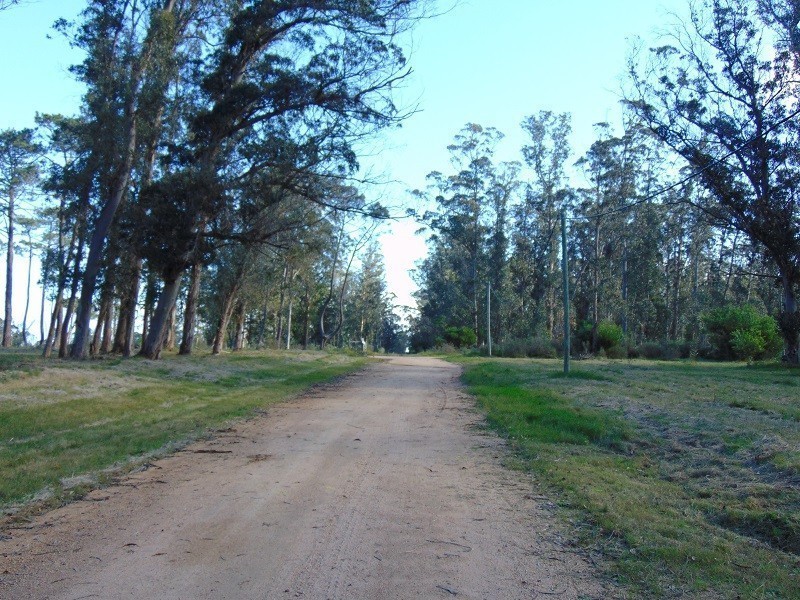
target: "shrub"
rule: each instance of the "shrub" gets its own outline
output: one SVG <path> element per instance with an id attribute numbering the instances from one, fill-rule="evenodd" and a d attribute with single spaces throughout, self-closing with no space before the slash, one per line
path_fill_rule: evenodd
<path id="1" fill-rule="evenodd" d="M 525 339 L 510 339 L 497 345 L 493 350 L 496 355 L 500 357 L 513 358 L 522 358 L 527 357 L 527 345 Z"/>
<path id="2" fill-rule="evenodd" d="M 689 358 L 691 351 L 691 344 L 687 343 L 681 343 L 674 341 L 665 341 L 661 342 L 649 341 L 641 344 L 637 347 L 630 350 L 628 355 L 632 358 L 639 357 L 652 360 L 675 360 L 681 358 Z"/>
<path id="3" fill-rule="evenodd" d="M 442 343 L 444 344 L 439 344 L 433 349 L 435 353 L 446 354 L 454 354 L 458 353 L 457 348 L 453 345 L 449 343 Z"/>
<path id="4" fill-rule="evenodd" d="M 444 329 L 444 340 L 448 343 L 452 344 L 455 348 L 462 348 L 474 346 L 477 342 L 477 337 L 474 331 L 470 328 L 466 326 L 451 326 Z"/>
<path id="5" fill-rule="evenodd" d="M 741 360 L 753 361 L 755 357 L 763 354 L 766 348 L 766 342 L 759 332 L 751 329 L 744 330 L 740 329 L 733 332 L 731 339 L 731 346 L 735 357 Z"/>
<path id="6" fill-rule="evenodd" d="M 620 345 L 615 345 L 610 347 L 605 351 L 607 358 L 614 359 L 624 359 L 628 357 L 628 353 L 627 349 Z"/>
<path id="7" fill-rule="evenodd" d="M 608 349 L 621 344 L 624 336 L 622 328 L 618 325 L 609 321 L 603 321 L 597 325 L 597 340 L 600 347 L 607 351 Z"/>
<path id="8" fill-rule="evenodd" d="M 652 360 L 663 359 L 663 347 L 657 342 L 644 342 L 637 347 L 635 351 L 637 355 L 643 358 Z"/>
<path id="9" fill-rule="evenodd" d="M 528 345 L 527 356 L 533 358 L 554 358 L 557 356 L 556 349 L 553 343 L 549 338 L 541 337 L 536 337 L 528 340 Z"/>
<path id="10" fill-rule="evenodd" d="M 513 338 L 504 341 L 493 348 L 493 353 L 497 356 L 511 358 L 552 358 L 556 357 L 556 348 L 550 339 L 543 337 L 536 337 L 532 338 Z"/>
<path id="11" fill-rule="evenodd" d="M 573 340 L 572 345 L 573 348 L 582 348 L 588 351 L 592 351 L 591 345 L 593 325 L 591 321 L 584 320 L 579 324 L 575 333 L 575 338 L 577 338 L 577 344 Z"/>
<path id="12" fill-rule="evenodd" d="M 759 314 L 752 305 L 745 305 L 740 307 L 728 306 L 714 309 L 703 315 L 702 320 L 707 331 L 714 350 L 713 357 L 725 360 L 739 359 L 756 360 L 773 357 L 780 351 L 782 344 L 777 322 L 771 316 Z"/>

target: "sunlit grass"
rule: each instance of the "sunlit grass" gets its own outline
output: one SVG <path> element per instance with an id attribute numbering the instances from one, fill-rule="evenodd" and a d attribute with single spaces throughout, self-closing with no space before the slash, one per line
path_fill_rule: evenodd
<path id="1" fill-rule="evenodd" d="M 0 354 L 0 375 L 6 375 L 0 394 L 0 507 L 6 508 L 44 493 L 57 498 L 65 493 L 65 480 L 128 464 L 181 445 L 230 420 L 247 416 L 259 409 L 289 397 L 314 384 L 350 372 L 364 363 L 357 359 L 321 353 L 312 354 L 247 352 L 217 357 L 168 357 L 157 363 L 143 360 L 70 362 L 44 361 L 31 354 L 4 352 Z"/>
<path id="2" fill-rule="evenodd" d="M 565 509 L 583 516 L 582 543 L 611 557 L 620 581 L 632 588 L 635 597 L 695 596 L 707 593 L 726 598 L 800 598 L 800 495 L 800 429 L 797 424 L 800 400 L 796 388 L 800 372 L 776 365 L 752 368 L 744 365 L 637 361 L 582 361 L 571 375 L 565 378 L 557 361 L 458 359 L 466 365 L 464 379 L 487 414 L 487 423 L 510 439 L 516 455 L 514 464 L 530 470 L 560 499 Z"/>

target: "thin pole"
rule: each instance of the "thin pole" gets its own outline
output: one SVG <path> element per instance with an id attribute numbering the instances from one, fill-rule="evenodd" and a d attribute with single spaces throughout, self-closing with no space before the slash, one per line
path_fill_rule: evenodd
<path id="1" fill-rule="evenodd" d="M 561 213 L 562 245 L 562 266 L 563 288 L 564 333 L 564 345 L 563 368 L 565 374 L 569 374 L 570 368 L 570 335 L 569 280 L 567 250 L 566 207 L 562 207 Z"/>
<path id="2" fill-rule="evenodd" d="M 492 357 L 492 345 L 491 322 L 491 282 L 488 283 L 487 290 L 487 334 L 488 352 L 488 356 Z"/>

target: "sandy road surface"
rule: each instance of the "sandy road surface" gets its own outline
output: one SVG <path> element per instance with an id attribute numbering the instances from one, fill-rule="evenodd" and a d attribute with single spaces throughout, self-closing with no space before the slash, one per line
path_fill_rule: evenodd
<path id="1" fill-rule="evenodd" d="M 121 485 L 93 492 L 88 499 L 44 515 L 27 530 L 11 530 L 11 539 L 0 540 L 0 598 L 108 599 L 429 599 L 606 598 L 615 595 L 580 556 L 565 548 L 544 500 L 525 482 L 499 465 L 500 442 L 472 428 L 479 418 L 458 386 L 458 367 L 425 357 L 377 361 L 365 371 L 299 399 L 270 409 L 267 415 L 238 425 L 126 479 Z"/>

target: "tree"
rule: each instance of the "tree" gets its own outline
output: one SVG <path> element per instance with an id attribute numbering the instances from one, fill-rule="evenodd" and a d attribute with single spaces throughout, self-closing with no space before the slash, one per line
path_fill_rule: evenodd
<path id="1" fill-rule="evenodd" d="M 579 200 L 575 215 L 577 219 L 573 226 L 573 235 L 576 239 L 576 268 L 580 274 L 575 285 L 576 319 L 591 323 L 591 352 L 599 349 L 597 329 L 600 322 L 609 319 L 626 323 L 629 296 L 632 291 L 628 276 L 629 264 L 639 262 L 638 266 L 645 269 L 637 275 L 639 285 L 644 284 L 644 295 L 649 298 L 661 289 L 652 280 L 645 284 L 648 270 L 660 269 L 656 259 L 658 247 L 658 221 L 651 217 L 654 209 L 650 204 L 640 205 L 653 176 L 644 167 L 647 147 L 638 128 L 633 124 L 628 124 L 623 136 L 615 136 L 607 123 L 596 124 L 598 137 L 586 154 L 577 164 L 582 167 L 589 185 L 579 191 Z M 631 252 L 638 247 L 644 252 Z M 641 213 L 650 212 L 650 218 Z"/>
<path id="2" fill-rule="evenodd" d="M 487 279 L 487 237 L 495 233 L 494 245 L 495 251 L 505 255 L 505 213 L 509 195 L 514 186 L 513 169 L 511 177 L 501 177 L 493 159 L 494 149 L 504 135 L 494 128 L 485 128 L 479 124 L 469 123 L 462 128 L 448 148 L 455 171 L 449 175 L 434 171 L 427 176 L 433 197 L 438 207 L 424 214 L 424 219 L 433 232 L 431 239 L 431 253 L 423 266 L 425 282 L 421 282 L 422 294 L 427 297 L 423 308 L 430 320 L 438 322 L 436 335 L 441 335 L 443 326 L 469 326 L 479 340 L 484 338 L 481 308 L 484 302 Z M 499 210 L 500 220 L 491 220 L 492 208 Z M 498 270 L 504 269 L 506 259 L 503 255 L 502 264 L 495 265 Z"/>
<path id="3" fill-rule="evenodd" d="M 86 105 L 94 119 L 90 124 L 94 138 L 96 160 L 104 164 L 106 177 L 102 187 L 103 199 L 101 207 L 93 223 L 89 251 L 81 285 L 81 296 L 74 340 L 71 355 L 76 358 L 86 357 L 92 302 L 104 255 L 104 246 L 116 214 L 129 190 L 130 179 L 136 158 L 139 133 L 143 122 L 159 123 L 163 114 L 167 88 L 176 75 L 174 55 L 197 4 L 195 0 L 182 3 L 176 16 L 176 0 L 151 0 L 141 9 L 149 14 L 144 31 L 138 31 L 141 19 L 136 6 L 126 2 L 92 2 L 84 12 L 86 19 L 76 41 L 89 52 L 86 62 L 75 70 L 89 86 Z"/>
<path id="4" fill-rule="evenodd" d="M 4 203 L 4 215 L 6 219 L 6 279 L 2 347 L 10 347 L 12 343 L 12 312 L 14 241 L 16 212 L 17 204 L 27 188 L 34 184 L 39 172 L 37 161 L 40 150 L 34 139 L 34 133 L 32 129 L 12 130 L 0 131 L 0 202 Z"/>
<path id="5" fill-rule="evenodd" d="M 301 184 L 305 173 L 340 180 L 357 170 L 352 144 L 369 132 L 398 122 L 403 116 L 392 103 L 391 90 L 406 74 L 405 60 L 395 42 L 397 33 L 414 21 L 414 14 L 421 1 L 388 0 L 312 2 L 293 0 L 281 3 L 262 1 L 236 7 L 208 64 L 203 66 L 195 115 L 189 120 L 186 147 L 174 169 L 143 190 L 153 231 L 149 243 L 167 259 L 160 270 L 165 285 L 153 317 L 153 325 L 141 353 L 154 358 L 167 314 L 175 300 L 183 271 L 196 261 L 215 218 L 232 199 L 226 192 L 234 181 L 253 176 L 274 177 L 267 184 L 313 201 L 326 202 Z"/>
<path id="6" fill-rule="evenodd" d="M 559 211 L 570 199 L 571 191 L 566 184 L 565 164 L 570 154 L 569 137 L 571 131 L 570 114 L 556 114 L 545 110 L 526 118 L 521 125 L 529 137 L 529 142 L 521 149 L 526 164 L 532 171 L 533 177 L 525 186 L 525 195 L 514 211 L 513 249 L 510 267 L 515 295 L 516 336 L 521 338 L 533 335 L 554 335 L 560 276 L 558 263 L 560 222 Z"/>
<path id="7" fill-rule="evenodd" d="M 753 0 L 706 0 L 692 6 L 688 21 L 677 26 L 665 45 L 652 49 L 643 65 L 631 60 L 628 107 L 645 122 L 653 134 L 681 156 L 697 173 L 700 181 L 710 193 L 710 200 L 700 206 L 719 223 L 728 225 L 742 232 L 765 253 L 774 267 L 783 298 L 779 318 L 787 360 L 797 365 L 800 324 L 797 296 L 800 283 L 800 204 L 797 197 L 800 180 L 800 136 L 795 117 L 798 113 L 798 64 L 792 51 L 796 33 L 796 20 L 778 48 L 770 48 L 768 32 L 758 14 L 758 7 Z M 789 15 L 797 4 L 778 0 L 761 3 L 761 9 L 771 9 L 772 18 L 766 24 L 783 24 L 777 17 Z"/>
<path id="8" fill-rule="evenodd" d="M 776 28 L 779 38 L 779 48 L 793 52 L 796 61 L 800 59 L 800 29 L 798 25 L 800 21 L 800 4 L 795 0 L 757 0 L 759 14 L 765 23 Z"/>

